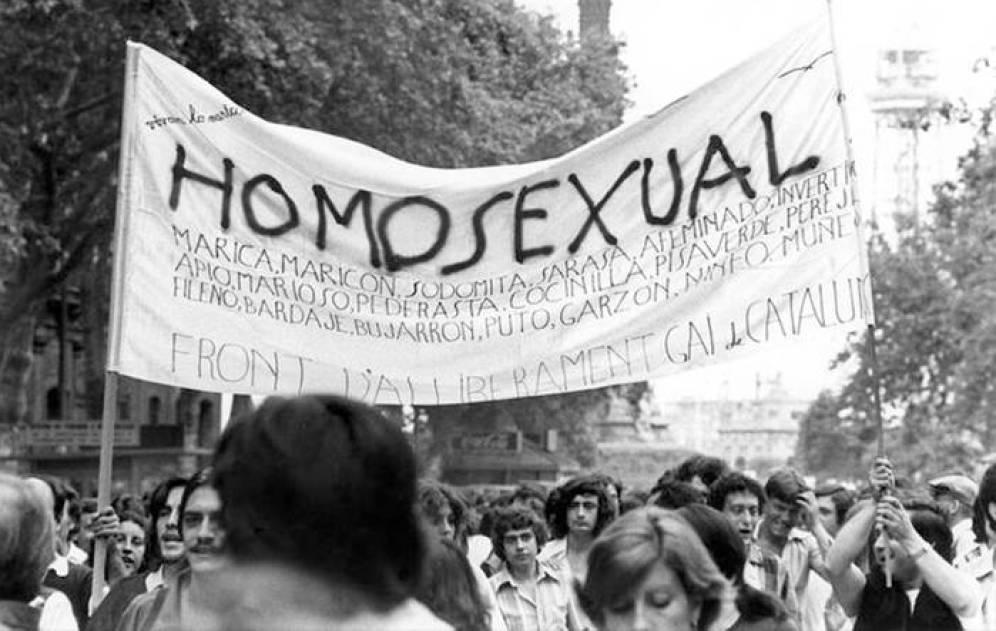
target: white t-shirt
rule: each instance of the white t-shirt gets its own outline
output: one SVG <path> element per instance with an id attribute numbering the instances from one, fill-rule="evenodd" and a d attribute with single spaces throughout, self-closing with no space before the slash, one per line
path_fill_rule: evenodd
<path id="1" fill-rule="evenodd" d="M 79 631 L 77 622 L 73 612 L 71 603 L 68 598 L 63 592 L 53 589 L 42 607 L 39 623 L 39 631 Z"/>
<path id="2" fill-rule="evenodd" d="M 382 631 L 454 631 L 453 627 L 437 618 L 429 609 L 414 599 L 409 599 L 396 608 L 385 614 L 364 613 L 341 622 L 336 622 L 335 628 L 341 631 L 369 631 L 373 630 Z"/>

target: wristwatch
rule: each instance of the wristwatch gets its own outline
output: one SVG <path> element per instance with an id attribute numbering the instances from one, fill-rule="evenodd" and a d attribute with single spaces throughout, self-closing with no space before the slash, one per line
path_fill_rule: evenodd
<path id="1" fill-rule="evenodd" d="M 917 549 L 909 553 L 909 558 L 915 562 L 925 555 L 931 547 L 925 542 L 921 542 L 920 547 Z"/>

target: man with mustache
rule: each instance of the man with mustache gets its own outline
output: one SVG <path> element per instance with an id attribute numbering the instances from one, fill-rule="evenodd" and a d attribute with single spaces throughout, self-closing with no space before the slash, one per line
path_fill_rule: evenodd
<path id="1" fill-rule="evenodd" d="M 773 472 L 765 485 L 766 502 L 764 508 L 764 516 L 758 528 L 758 543 L 765 549 L 779 556 L 785 566 L 800 607 L 800 631 L 821 631 L 826 628 L 823 616 L 823 604 L 807 598 L 807 590 L 810 570 L 829 582 L 830 578 L 825 561 L 825 555 L 832 542 L 831 538 L 819 518 L 818 504 L 814 493 L 796 471 L 786 467 Z"/>
<path id="2" fill-rule="evenodd" d="M 210 468 L 196 474 L 186 483 L 181 500 L 179 532 L 189 566 L 161 588 L 136 597 L 126 609 L 117 628 L 122 631 L 146 631 L 157 629 L 200 628 L 203 624 L 204 610 L 211 605 L 205 598 L 219 571 L 228 564 L 225 549 L 225 531 L 221 524 L 221 499 L 212 482 Z M 177 545 L 170 539 L 165 542 L 175 549 Z"/>
<path id="3" fill-rule="evenodd" d="M 179 477 L 171 477 L 158 485 L 151 494 L 149 504 L 150 523 L 146 535 L 146 566 L 148 570 L 122 579 L 113 585 L 109 593 L 91 617 L 87 631 L 114 631 L 128 605 L 138 596 L 174 580 L 185 565 L 185 549 L 179 530 L 180 506 L 187 479 Z"/>

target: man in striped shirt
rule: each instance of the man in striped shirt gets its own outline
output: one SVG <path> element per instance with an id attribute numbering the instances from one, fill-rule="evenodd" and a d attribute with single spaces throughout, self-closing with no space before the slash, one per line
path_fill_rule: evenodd
<path id="1" fill-rule="evenodd" d="M 495 592 L 499 610 L 509 631 L 580 631 L 580 623 L 568 592 L 572 587 L 565 581 L 565 574 L 552 566 L 536 561 L 539 549 L 546 540 L 546 528 L 541 518 L 528 508 L 512 507 L 497 514 L 493 527 L 492 539 L 495 551 L 502 560 L 502 567 L 489 581 Z"/>

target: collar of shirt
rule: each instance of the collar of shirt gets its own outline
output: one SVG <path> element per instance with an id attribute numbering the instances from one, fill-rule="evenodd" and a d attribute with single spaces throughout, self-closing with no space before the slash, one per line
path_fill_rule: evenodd
<path id="1" fill-rule="evenodd" d="M 144 581 L 147 593 L 163 585 L 163 568 L 161 565 L 160 568 L 153 572 L 147 574 Z"/>
<path id="2" fill-rule="evenodd" d="M 757 565 L 761 564 L 763 561 L 763 551 L 759 545 L 753 541 L 747 546 L 747 562 Z"/>
<path id="3" fill-rule="evenodd" d="M 961 558 L 960 562 L 955 564 L 956 568 L 968 573 L 980 581 L 994 574 L 994 550 L 980 545 Z"/>
<path id="4" fill-rule="evenodd" d="M 69 562 L 68 558 L 64 556 L 56 555 L 55 558 L 48 567 L 48 569 L 52 570 L 58 577 L 63 578 L 67 577 L 69 573 Z"/>
<path id="5" fill-rule="evenodd" d="M 972 519 L 966 518 L 953 525 L 951 529 L 953 537 L 957 538 L 963 534 L 969 534 L 972 530 Z"/>
<path id="6" fill-rule="evenodd" d="M 69 562 L 79 565 L 85 564 L 89 555 L 75 544 L 71 542 L 69 545 L 69 549 L 67 555 Z"/>
<path id="7" fill-rule="evenodd" d="M 504 563 L 500 572 L 495 575 L 492 579 L 496 590 L 501 587 L 507 584 L 518 585 L 518 583 L 510 573 L 507 563 Z M 546 578 L 552 579 L 557 582 L 561 582 L 561 577 L 554 569 L 543 563 L 537 562 L 537 583 Z"/>
<path id="8" fill-rule="evenodd" d="M 805 540 L 808 536 L 812 535 L 806 530 L 798 528 L 792 528 L 789 533 L 788 540 L 799 541 Z"/>

